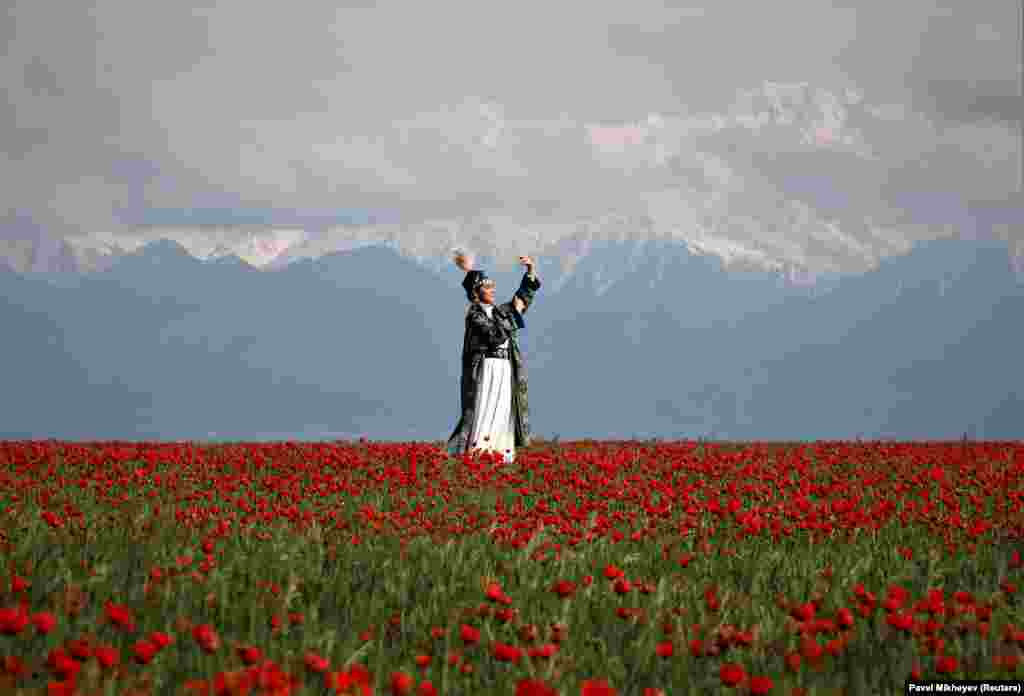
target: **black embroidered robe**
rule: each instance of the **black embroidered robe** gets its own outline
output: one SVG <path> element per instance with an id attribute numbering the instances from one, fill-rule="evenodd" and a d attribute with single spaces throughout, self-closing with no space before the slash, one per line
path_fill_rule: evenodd
<path id="1" fill-rule="evenodd" d="M 511 407 L 517 448 L 529 445 L 531 441 L 528 410 L 528 395 L 526 369 L 517 340 L 518 330 L 524 326 L 521 314 L 515 309 L 514 300 L 495 306 L 490 319 L 479 303 L 473 303 L 467 312 L 462 357 L 462 371 L 460 383 L 461 403 L 461 416 L 448 442 L 449 454 L 459 455 L 468 451 L 473 445 L 469 440 L 475 417 L 485 354 L 508 340 L 513 384 Z M 526 272 L 515 295 L 523 302 L 523 315 L 532 303 L 536 292 L 541 286 L 540 280 Z"/>

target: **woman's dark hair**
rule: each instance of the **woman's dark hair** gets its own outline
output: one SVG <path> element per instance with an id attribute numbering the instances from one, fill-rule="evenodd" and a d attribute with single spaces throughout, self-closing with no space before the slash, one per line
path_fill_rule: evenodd
<path id="1" fill-rule="evenodd" d="M 477 292 L 478 288 L 490 280 L 483 271 L 471 270 L 467 274 L 462 284 L 466 292 L 468 300 L 472 302 L 477 301 Z"/>

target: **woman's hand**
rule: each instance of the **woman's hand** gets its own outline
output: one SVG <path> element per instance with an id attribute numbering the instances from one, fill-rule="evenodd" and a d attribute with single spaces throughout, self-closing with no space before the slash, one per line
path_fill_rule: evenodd
<path id="1" fill-rule="evenodd" d="M 522 299 L 517 296 L 513 297 L 513 304 L 515 308 L 518 313 L 522 314 L 525 308 L 525 304 Z"/>
<path id="2" fill-rule="evenodd" d="M 474 262 L 474 255 L 458 250 L 453 255 L 453 259 L 457 267 L 464 272 L 468 272 L 473 270 Z"/>
<path id="3" fill-rule="evenodd" d="M 529 256 L 520 256 L 519 259 L 520 263 L 525 266 L 528 272 L 532 274 L 534 267 L 534 263 L 533 259 Z"/>

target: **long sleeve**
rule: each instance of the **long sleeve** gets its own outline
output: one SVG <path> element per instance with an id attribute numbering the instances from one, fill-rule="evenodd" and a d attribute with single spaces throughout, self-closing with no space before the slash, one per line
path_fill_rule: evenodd
<path id="1" fill-rule="evenodd" d="M 525 314 L 534 300 L 536 292 L 541 286 L 540 279 L 528 272 L 523 277 L 519 288 L 514 295 L 520 298 L 524 305 L 523 311 L 518 314 Z M 514 302 L 510 302 L 512 303 L 514 312 Z"/>
<path id="2" fill-rule="evenodd" d="M 490 321 L 484 314 L 477 311 L 472 311 L 467 317 L 467 321 L 470 328 L 474 333 L 483 338 L 484 344 L 490 349 L 495 349 L 502 345 L 509 338 L 509 334 L 499 321 Z"/>

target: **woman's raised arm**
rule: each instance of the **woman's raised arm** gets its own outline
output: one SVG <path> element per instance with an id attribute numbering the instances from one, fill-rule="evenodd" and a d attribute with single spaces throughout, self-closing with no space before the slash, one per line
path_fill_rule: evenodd
<path id="1" fill-rule="evenodd" d="M 534 262 L 530 256 L 520 256 L 520 262 L 526 267 L 527 271 L 522 280 L 519 288 L 516 292 L 511 302 L 512 307 L 520 314 L 524 314 L 532 303 L 536 292 L 541 286 L 540 280 L 536 277 L 534 269 Z"/>

